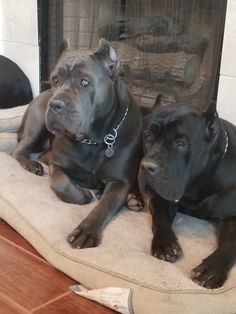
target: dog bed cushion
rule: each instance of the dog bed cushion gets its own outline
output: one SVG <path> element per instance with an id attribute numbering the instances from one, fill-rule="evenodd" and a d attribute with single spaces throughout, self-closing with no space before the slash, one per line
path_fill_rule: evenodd
<path id="1" fill-rule="evenodd" d="M 187 216 L 179 214 L 175 219 L 174 228 L 185 255 L 178 262 L 171 264 L 157 259 L 151 256 L 150 251 L 152 236 L 150 215 L 147 211 L 135 212 L 130 211 L 125 208 L 108 224 L 103 234 L 102 242 L 99 247 L 81 250 L 71 248 L 66 239 L 67 235 L 90 211 L 97 202 L 82 206 L 65 203 L 58 199 L 49 186 L 49 177 L 47 172 L 42 178 L 27 172 L 8 154 L 1 152 L 0 157 L 1 170 L 0 181 L 0 217 L 8 223 L 36 248 L 41 255 L 57 268 L 85 286 L 94 289 L 108 287 L 124 287 L 133 289 L 133 304 L 134 312 L 138 314 L 173 314 L 178 313 L 205 314 L 232 314 L 236 312 L 236 267 L 233 267 L 225 284 L 222 288 L 214 290 L 208 290 L 197 285 L 190 278 L 191 269 L 198 265 L 201 261 L 216 248 L 216 238 L 213 227 L 209 223 Z"/>
<path id="2" fill-rule="evenodd" d="M 25 106 L 20 106 L 12 108 L 6 109 L 0 109 L 0 132 L 17 132 L 17 131 L 19 127 L 24 113 L 27 108 L 28 105 L 23 105 Z"/>
<path id="3" fill-rule="evenodd" d="M 0 132 L 0 151 L 2 151 L 10 153 L 14 150 L 17 144 L 17 134 L 15 133 Z"/>
<path id="4" fill-rule="evenodd" d="M 22 119 L 24 113 L 27 108 L 28 105 L 23 105 L 25 106 L 20 106 L 12 108 L 6 109 L 0 109 L 0 151 L 4 151 L 9 153 L 13 151 L 17 144 L 17 133 L 16 133 L 20 126 Z"/>

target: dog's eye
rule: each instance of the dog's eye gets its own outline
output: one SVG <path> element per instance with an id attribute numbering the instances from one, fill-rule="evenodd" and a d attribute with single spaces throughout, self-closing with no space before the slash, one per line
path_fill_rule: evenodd
<path id="1" fill-rule="evenodd" d="M 83 87 L 87 87 L 88 86 L 90 82 L 86 79 L 82 79 L 81 82 L 81 86 Z"/>
<path id="2" fill-rule="evenodd" d="M 145 139 L 146 142 L 149 143 L 151 142 L 152 138 L 150 134 L 146 134 Z"/>
<path id="3" fill-rule="evenodd" d="M 57 85 L 59 81 L 59 80 L 58 76 L 54 76 L 52 79 L 54 85 Z"/>
<path id="4" fill-rule="evenodd" d="M 175 145 L 177 149 L 177 150 L 182 151 L 185 149 L 187 142 L 182 139 L 178 139 L 175 141 Z"/>

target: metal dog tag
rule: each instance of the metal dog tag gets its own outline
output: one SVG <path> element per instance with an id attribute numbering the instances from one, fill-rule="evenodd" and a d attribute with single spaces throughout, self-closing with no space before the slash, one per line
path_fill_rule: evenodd
<path id="1" fill-rule="evenodd" d="M 106 148 L 105 153 L 106 157 L 110 158 L 111 157 L 114 155 L 114 151 L 113 146 L 116 140 L 117 134 L 117 130 L 115 129 L 113 129 L 113 134 L 110 133 L 105 135 L 104 140 L 104 142 L 107 146 L 107 150 Z"/>
<path id="2" fill-rule="evenodd" d="M 106 157 L 110 158 L 111 157 L 114 155 L 114 151 L 113 147 L 108 147 L 105 151 L 105 153 Z"/>

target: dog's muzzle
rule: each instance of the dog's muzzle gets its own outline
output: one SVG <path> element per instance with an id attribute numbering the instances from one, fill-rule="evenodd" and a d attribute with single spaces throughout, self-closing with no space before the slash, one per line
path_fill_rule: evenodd
<path id="1" fill-rule="evenodd" d="M 171 177 L 166 168 L 165 170 L 161 165 L 151 158 L 144 158 L 141 163 L 140 172 L 140 176 L 143 182 L 141 183 L 144 194 L 148 194 L 148 190 L 150 189 L 154 191 L 162 197 L 167 200 L 177 202 L 182 197 L 183 193 L 183 189 L 182 182 L 178 180 L 172 176 Z"/>

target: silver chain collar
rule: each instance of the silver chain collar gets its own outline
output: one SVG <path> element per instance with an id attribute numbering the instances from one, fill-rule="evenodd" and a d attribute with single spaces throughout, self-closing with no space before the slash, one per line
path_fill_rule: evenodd
<path id="1" fill-rule="evenodd" d="M 111 157 L 114 155 L 114 145 L 118 134 L 118 130 L 121 126 L 125 119 L 128 113 L 129 108 L 128 106 L 121 121 L 118 125 L 117 127 L 112 129 L 112 133 L 109 133 L 105 135 L 103 141 L 107 146 L 105 153 L 106 157 L 110 158 Z M 76 140 L 83 144 L 92 145 L 96 145 L 99 144 L 95 141 L 89 139 L 83 138 L 84 139 L 76 138 Z"/>
<path id="2" fill-rule="evenodd" d="M 78 138 L 76 138 L 76 140 L 84 144 L 92 145 L 96 145 L 98 143 L 89 139 L 86 139 L 86 138 L 82 140 Z"/>
<path id="3" fill-rule="evenodd" d="M 225 134 L 226 142 L 223 156 L 224 158 L 227 152 L 228 146 L 228 136 L 226 131 L 225 130 Z"/>

